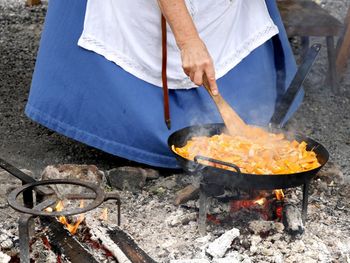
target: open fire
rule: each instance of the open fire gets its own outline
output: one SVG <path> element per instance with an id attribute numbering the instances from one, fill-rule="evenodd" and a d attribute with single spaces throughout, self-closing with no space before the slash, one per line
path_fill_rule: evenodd
<path id="1" fill-rule="evenodd" d="M 69 232 L 73 235 L 75 235 L 80 225 L 84 220 L 85 219 L 85 215 L 80 213 L 77 217 L 73 217 L 69 220 L 66 216 L 60 216 L 58 217 L 58 221 L 66 227 Z M 45 209 L 45 211 L 50 212 L 56 211 L 58 212 L 63 211 L 65 207 L 64 202 L 63 200 L 59 200 L 54 208 L 49 207 Z M 107 221 L 108 219 L 108 210 L 109 209 L 105 208 L 102 211 L 100 217 L 99 215 L 99 220 L 103 221 Z M 79 208 L 83 208 L 84 206 L 84 200 L 80 200 L 80 203 Z"/>
<path id="2" fill-rule="evenodd" d="M 234 213 L 240 210 L 245 209 L 252 211 L 255 211 L 259 213 L 263 219 L 268 220 L 281 220 L 283 211 L 284 194 L 282 189 L 275 189 L 273 193 L 262 191 L 254 198 L 247 200 L 234 200 L 230 202 L 230 213 Z"/>
<path id="3" fill-rule="evenodd" d="M 77 219 L 75 223 L 69 223 L 68 219 L 64 216 L 60 216 L 58 219 L 67 229 L 70 233 L 74 235 L 76 233 L 79 226 L 83 221 L 85 217 L 84 214 L 80 214 Z M 63 211 L 64 207 L 64 204 L 62 200 L 60 200 L 55 207 L 55 211 L 59 211 L 57 212 Z M 83 208 L 84 206 L 84 200 L 81 200 L 80 203 L 79 208 Z"/>

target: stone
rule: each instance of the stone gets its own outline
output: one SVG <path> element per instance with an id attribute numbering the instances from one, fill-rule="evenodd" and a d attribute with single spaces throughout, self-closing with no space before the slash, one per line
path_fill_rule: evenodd
<path id="1" fill-rule="evenodd" d="M 11 258 L 11 257 L 7 255 L 0 251 L 0 262 L 2 263 L 6 263 L 10 262 Z"/>
<path id="2" fill-rule="evenodd" d="M 61 164 L 57 165 L 51 165 L 46 167 L 43 171 L 41 175 L 41 180 L 60 179 L 68 179 L 66 180 L 74 179 L 79 180 L 98 185 L 104 187 L 105 181 L 105 177 L 103 172 L 98 169 L 95 165 L 87 165 L 65 164 Z M 56 194 L 60 197 L 65 195 L 74 193 L 77 194 L 86 192 L 90 191 L 83 187 L 78 187 L 75 185 L 71 185 L 63 184 L 61 185 L 51 185 L 51 188 L 55 190 Z"/>
<path id="3" fill-rule="evenodd" d="M 219 258 L 223 257 L 230 246 L 234 239 L 240 236 L 240 231 L 236 228 L 234 228 L 226 232 L 218 238 L 216 239 L 211 243 L 209 245 L 206 251 L 210 255 L 215 258 Z"/>
<path id="4" fill-rule="evenodd" d="M 170 176 L 165 178 L 164 179 L 159 181 L 157 185 L 159 186 L 157 187 L 160 187 L 170 190 L 174 189 L 177 185 L 177 184 L 176 180 L 174 176 Z"/>
<path id="5" fill-rule="evenodd" d="M 250 222 L 248 227 L 250 231 L 256 235 L 263 234 L 273 234 L 277 232 L 283 231 L 284 228 L 282 224 L 278 222 L 271 221 L 255 220 Z"/>
<path id="6" fill-rule="evenodd" d="M 144 187 L 147 178 L 146 173 L 143 168 L 124 166 L 126 167 L 120 167 L 107 171 L 107 179 L 111 187 L 115 188 L 120 190 L 134 192 L 132 193 L 138 192 Z"/>
<path id="7" fill-rule="evenodd" d="M 9 239 L 2 241 L 0 244 L 0 248 L 4 250 L 8 250 L 12 248 L 14 245 L 12 240 L 10 239 Z"/>
<path id="8" fill-rule="evenodd" d="M 193 185 L 189 185 L 184 188 L 178 191 L 175 195 L 175 199 L 174 204 L 178 206 L 179 205 L 188 202 L 186 201 L 197 199 L 199 195 L 199 187 L 197 187 Z"/>
<path id="9" fill-rule="evenodd" d="M 283 257 L 283 255 L 279 252 L 275 253 L 273 254 L 275 254 L 272 258 L 272 262 L 275 263 L 282 263 L 284 262 Z"/>
<path id="10" fill-rule="evenodd" d="M 252 263 L 252 260 L 247 256 L 243 259 L 242 263 Z"/>
<path id="11" fill-rule="evenodd" d="M 179 215 L 174 217 L 169 220 L 167 220 L 169 225 L 173 227 L 183 224 L 182 225 L 188 224 L 191 221 L 195 221 L 197 218 L 197 213 L 195 212 L 192 213 Z"/>
<path id="12" fill-rule="evenodd" d="M 158 179 L 160 175 L 158 170 L 146 168 L 140 168 L 142 173 L 146 176 L 146 180 L 153 180 Z"/>
<path id="13" fill-rule="evenodd" d="M 170 263 L 210 263 L 210 261 L 206 259 L 182 259 L 178 260 L 170 260 Z"/>
<path id="14" fill-rule="evenodd" d="M 239 263 L 242 261 L 234 257 L 226 257 L 224 258 L 214 258 L 212 261 L 212 263 Z"/>

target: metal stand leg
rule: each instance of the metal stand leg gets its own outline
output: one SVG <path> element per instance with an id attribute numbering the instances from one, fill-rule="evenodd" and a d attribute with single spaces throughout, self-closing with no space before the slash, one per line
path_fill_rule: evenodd
<path id="1" fill-rule="evenodd" d="M 120 196 L 116 193 L 107 193 L 105 197 L 104 201 L 111 200 L 116 200 L 118 214 L 117 221 L 118 219 L 117 224 L 119 227 L 121 223 L 121 201 Z"/>
<path id="2" fill-rule="evenodd" d="M 304 226 L 307 218 L 307 211 L 309 190 L 310 181 L 309 181 L 303 185 L 303 192 L 302 209 L 302 221 Z"/>
<path id="3" fill-rule="evenodd" d="M 29 231 L 31 223 L 30 224 L 32 217 L 33 219 L 33 215 L 27 214 L 22 214 L 18 221 L 19 233 L 20 239 L 19 237 L 20 255 L 20 262 L 23 263 L 30 263 L 30 249 L 29 245 L 30 241 L 30 235 Z"/>
<path id="4" fill-rule="evenodd" d="M 30 263 L 30 238 L 32 233 L 31 230 L 34 231 L 34 226 L 33 228 L 34 223 L 32 219 L 36 216 L 35 215 L 27 214 L 22 214 L 19 219 L 18 222 L 19 237 L 20 255 L 20 262 L 23 263 Z M 48 199 L 33 208 L 34 209 L 39 211 L 50 206 L 56 202 L 57 201 L 52 199 Z"/>
<path id="5" fill-rule="evenodd" d="M 336 94 L 338 93 L 337 77 L 336 68 L 336 63 L 335 65 L 336 57 L 334 43 L 334 38 L 333 36 L 330 36 L 326 37 L 327 46 L 329 70 L 329 74 L 328 79 L 329 77 L 329 83 L 331 86 L 333 93 Z"/>
<path id="6" fill-rule="evenodd" d="M 199 211 L 198 226 L 200 235 L 204 236 L 206 233 L 206 226 L 207 208 L 207 202 L 208 198 L 205 192 L 201 190 L 200 189 L 199 204 Z"/>
<path id="7" fill-rule="evenodd" d="M 23 202 L 25 207 L 29 208 L 33 208 L 33 194 L 32 189 L 28 189 L 28 190 L 23 191 Z M 24 181 L 22 184 L 23 185 L 25 185 Z"/>

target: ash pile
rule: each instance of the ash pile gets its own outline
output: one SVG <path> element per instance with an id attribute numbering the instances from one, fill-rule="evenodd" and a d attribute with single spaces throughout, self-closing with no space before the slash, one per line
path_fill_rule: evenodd
<path id="1" fill-rule="evenodd" d="M 133 167 L 121 167 L 103 172 L 92 166 L 87 170 L 78 165 L 48 166 L 41 175 L 45 179 L 61 177 L 74 178 L 96 181 L 96 177 L 89 177 L 88 174 L 98 174 L 102 184 L 107 181 L 104 187 L 106 191 L 117 191 L 121 199 L 121 226 L 117 226 L 117 206 L 112 202 L 104 203 L 101 207 L 85 214 L 85 218 L 74 236 L 93 257 L 96 262 L 123 262 L 123 258 L 118 260 L 116 256 L 121 250 L 122 245 L 114 237 L 123 235 L 134 244 L 137 250 L 143 251 L 146 262 L 262 262 L 350 262 L 350 230 L 348 222 L 350 207 L 348 200 L 350 196 L 349 186 L 338 166 L 330 162 L 310 185 L 307 221 L 303 225 L 300 213 L 302 194 L 302 189 L 292 188 L 284 191 L 285 206 L 281 218 L 275 216 L 272 221 L 258 203 L 237 209 L 237 203 L 221 201 L 215 198 L 209 200 L 205 235 L 201 235 L 198 230 L 198 214 L 199 210 L 198 189 L 198 178 L 181 173 L 171 174 L 160 174 L 157 170 Z M 1 202 L 0 207 L 1 225 L 0 230 L 1 262 L 15 262 L 19 255 L 18 219 L 20 215 L 7 205 L 6 196 L 11 189 L 19 185 L 18 180 L 5 172 L 1 172 Z M 35 222 L 35 230 L 31 237 L 31 257 L 34 262 L 72 262 L 63 254 L 58 253 L 55 247 L 61 247 L 59 240 L 52 239 L 51 230 L 42 226 L 39 222 Z M 104 221 L 99 218 L 107 208 L 109 217 Z M 289 223 L 282 219 L 289 216 Z M 129 262 L 138 262 L 126 257 Z"/>

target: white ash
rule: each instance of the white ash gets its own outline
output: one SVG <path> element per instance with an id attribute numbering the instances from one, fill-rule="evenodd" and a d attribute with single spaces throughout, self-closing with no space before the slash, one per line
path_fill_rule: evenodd
<path id="1" fill-rule="evenodd" d="M 207 253 L 211 255 L 212 257 L 217 258 L 222 258 L 225 254 L 228 249 L 235 238 L 239 237 L 240 233 L 238 229 L 234 228 L 228 231 L 227 231 L 222 235 L 211 243 L 209 245 L 207 249 Z"/>
<path id="2" fill-rule="evenodd" d="M 11 257 L 6 254 L 4 254 L 4 253 L 0 251 L 0 262 L 2 263 L 6 263 L 10 262 L 11 258 Z"/>
<path id="3" fill-rule="evenodd" d="M 173 227 L 190 223 L 192 221 L 196 221 L 197 217 L 197 213 L 195 212 L 187 214 L 187 213 L 184 214 L 180 213 L 175 213 L 175 215 L 172 215 L 167 218 L 166 221 L 169 226 Z"/>
<path id="4" fill-rule="evenodd" d="M 276 233 L 283 233 L 284 229 L 284 225 L 281 223 L 280 222 L 268 221 L 254 220 L 254 221 L 249 222 L 249 228 L 254 234 L 267 233 L 273 232 Z"/>
<path id="5" fill-rule="evenodd" d="M 16 242 L 18 242 L 18 239 L 17 234 L 14 230 L 16 229 L 6 229 L 6 226 L 2 225 L 0 225 L 0 245 L 1 251 L 8 251 L 14 248 Z"/>
<path id="6" fill-rule="evenodd" d="M 211 262 L 207 259 L 186 259 L 182 260 L 171 260 L 170 263 L 209 263 Z"/>
<path id="7" fill-rule="evenodd" d="M 102 244 L 106 248 L 110 251 L 117 260 L 117 261 L 109 261 L 107 262 L 114 263 L 112 262 L 125 263 L 132 263 L 126 256 L 118 246 L 109 238 L 107 232 L 106 234 L 107 227 L 103 228 L 101 223 L 93 217 L 90 214 L 85 217 L 86 224 L 89 229 L 89 231 L 91 235 L 91 239 Z M 110 224 L 109 228 L 110 227 L 117 227 L 116 225 Z"/>
<path id="8" fill-rule="evenodd" d="M 41 238 L 39 238 L 35 240 L 31 247 L 31 253 L 30 255 L 32 260 L 35 262 L 56 263 L 57 261 L 57 255 L 50 249 L 45 246 Z M 62 263 L 71 263 L 63 257 L 62 259 Z"/>

